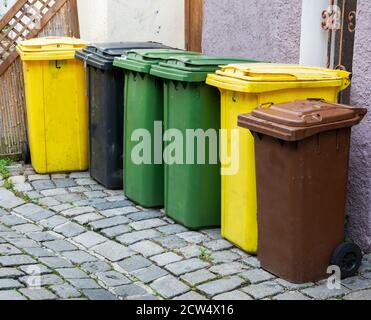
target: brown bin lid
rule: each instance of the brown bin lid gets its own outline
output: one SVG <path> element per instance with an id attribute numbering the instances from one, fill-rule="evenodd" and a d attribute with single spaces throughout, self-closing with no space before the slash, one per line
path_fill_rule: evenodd
<path id="1" fill-rule="evenodd" d="M 300 100 L 279 104 L 269 104 L 261 105 L 250 114 L 243 115 L 239 116 L 238 124 L 242 127 L 247 128 L 253 131 L 265 134 L 288 141 L 294 141 L 301 140 L 321 132 L 354 126 L 360 122 L 367 113 L 367 109 L 363 108 L 357 108 L 333 103 L 317 99 L 309 99 L 307 100 Z"/>

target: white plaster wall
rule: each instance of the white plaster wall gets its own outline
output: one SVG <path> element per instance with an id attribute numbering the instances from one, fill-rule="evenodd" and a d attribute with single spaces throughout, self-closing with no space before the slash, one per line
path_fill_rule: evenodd
<path id="1" fill-rule="evenodd" d="M 185 44 L 184 25 L 184 0 L 78 0 L 81 37 L 86 40 L 92 42 L 138 41 L 155 41 L 179 48 L 184 48 Z"/>

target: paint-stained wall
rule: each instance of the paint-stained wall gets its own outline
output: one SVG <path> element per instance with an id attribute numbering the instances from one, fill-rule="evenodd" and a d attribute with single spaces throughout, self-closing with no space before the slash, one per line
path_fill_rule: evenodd
<path id="1" fill-rule="evenodd" d="M 184 21 L 184 0 L 101 0 L 97 1 L 85 0 L 78 0 L 80 20 L 81 34 L 82 38 L 92 42 L 144 41 L 155 41 L 179 48 L 184 48 L 185 44 Z"/>
<path id="2" fill-rule="evenodd" d="M 295 63 L 299 63 L 301 24 L 301 1 L 283 0 L 272 0 L 268 2 L 259 0 L 205 0 L 204 15 L 203 48 L 204 52 L 211 54 L 239 56 L 274 62 Z"/>

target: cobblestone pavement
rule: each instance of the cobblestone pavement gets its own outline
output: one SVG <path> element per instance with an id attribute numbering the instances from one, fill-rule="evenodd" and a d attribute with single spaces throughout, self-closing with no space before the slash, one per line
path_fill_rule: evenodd
<path id="1" fill-rule="evenodd" d="M 157 299 L 202 300 L 206 299 L 227 300 L 275 299 L 280 300 L 333 299 L 371 299 L 371 254 L 365 257 L 359 276 L 344 281 L 341 290 L 329 290 L 324 282 L 293 285 L 275 277 L 259 268 L 259 261 L 254 257 L 246 254 L 221 238 L 219 230 L 207 230 L 200 232 L 192 232 L 166 218 L 161 211 L 146 211 L 126 199 L 120 191 L 106 190 L 90 178 L 88 173 L 80 173 L 49 175 L 37 175 L 31 167 L 9 166 L 10 177 L 6 182 L 0 175 L 0 300 L 31 299 L 104 299 L 153 300 Z"/>

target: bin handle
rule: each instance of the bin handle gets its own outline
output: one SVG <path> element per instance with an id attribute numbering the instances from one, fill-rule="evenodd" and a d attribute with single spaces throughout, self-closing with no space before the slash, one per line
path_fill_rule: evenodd
<path id="1" fill-rule="evenodd" d="M 257 109 L 267 109 L 271 107 L 271 106 L 275 104 L 272 102 L 265 102 L 267 103 L 263 103 L 259 105 L 258 105 Z"/>

